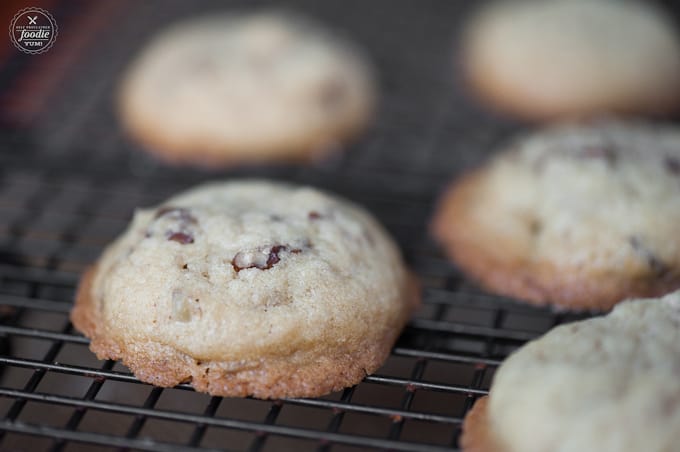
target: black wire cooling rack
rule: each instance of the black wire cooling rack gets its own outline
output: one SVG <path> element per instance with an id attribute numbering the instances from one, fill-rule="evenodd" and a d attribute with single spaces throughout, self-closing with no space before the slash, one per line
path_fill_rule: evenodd
<path id="1" fill-rule="evenodd" d="M 459 274 L 428 236 L 427 227 L 437 195 L 451 178 L 480 161 L 520 126 L 478 110 L 464 92 L 456 62 L 456 33 L 467 12 L 464 1 L 296 2 L 287 4 L 342 30 L 367 48 L 381 74 L 382 102 L 374 125 L 361 139 L 331 161 L 313 166 L 265 166 L 218 171 L 166 167 L 144 154 L 122 134 L 113 109 L 116 83 L 127 62 L 149 36 L 170 21 L 204 11 L 261 7 L 260 3 L 90 2 L 83 1 L 50 2 L 48 7 L 61 27 L 56 45 L 45 55 L 29 56 L 10 50 L 1 69 L 2 128 L 0 135 L 0 378 L 0 450 L 231 450 L 270 451 L 293 450 L 390 450 L 433 451 L 457 449 L 462 419 L 477 397 L 485 394 L 496 366 L 510 351 L 559 323 L 575 318 L 529 307 L 481 292 Z M 367 207 L 389 228 L 424 285 L 424 306 L 407 327 L 384 367 L 355 387 L 317 399 L 261 400 L 211 397 L 184 386 L 165 390 L 138 382 L 120 363 L 97 361 L 87 348 L 88 341 L 75 331 L 67 319 L 80 273 L 127 224 L 135 207 L 152 205 L 180 190 L 208 179 L 264 177 L 308 184 L 335 192 Z"/>

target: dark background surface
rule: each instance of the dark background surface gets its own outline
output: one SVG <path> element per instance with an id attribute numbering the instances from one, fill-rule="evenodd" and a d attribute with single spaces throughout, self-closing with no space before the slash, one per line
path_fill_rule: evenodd
<path id="1" fill-rule="evenodd" d="M 524 306 L 480 291 L 447 262 L 426 231 L 438 195 L 452 178 L 484 160 L 497 146 L 527 126 L 497 116 L 476 105 L 460 77 L 456 39 L 472 1 L 297 1 L 284 4 L 341 30 L 367 49 L 379 71 L 382 96 L 375 122 L 367 132 L 335 159 L 311 166 L 274 165 L 210 171 L 167 166 L 146 155 L 122 133 L 113 108 L 117 83 L 129 60 L 151 35 L 168 23 L 201 12 L 262 7 L 262 2 L 101 1 L 38 2 L 54 15 L 61 30 L 53 49 L 40 56 L 23 55 L 10 46 L 0 49 L 0 330 L 2 336 L 0 390 L 0 450 L 116 450 L 127 447 L 148 450 L 190 450 L 197 447 L 236 450 L 437 450 L 457 447 L 462 418 L 478 396 L 485 394 L 496 366 L 509 352 L 557 324 L 577 317 Z M 260 176 L 312 185 L 344 196 L 370 209 L 397 239 L 408 261 L 424 283 L 424 306 L 406 329 L 385 366 L 356 387 L 318 399 L 275 401 L 212 398 L 185 387 L 163 390 L 137 382 L 121 364 L 99 361 L 87 350 L 87 340 L 72 329 L 67 317 L 80 273 L 127 224 L 135 207 L 152 205 L 185 188 L 207 180 Z M 22 5 L 15 1 L 0 7 L 0 18 L 12 16 Z"/>

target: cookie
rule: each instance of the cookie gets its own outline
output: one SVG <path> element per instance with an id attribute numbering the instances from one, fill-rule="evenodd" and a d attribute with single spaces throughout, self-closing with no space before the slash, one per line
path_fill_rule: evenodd
<path id="1" fill-rule="evenodd" d="M 288 13 L 264 11 L 255 13 L 225 14 L 194 18 L 170 27 L 151 41 L 124 75 L 119 97 L 120 117 L 126 129 L 151 152 L 170 162 L 198 164 L 202 166 L 263 162 L 274 160 L 315 160 L 357 134 L 370 120 L 376 96 L 372 69 L 357 47 L 307 19 Z"/>
<path id="2" fill-rule="evenodd" d="M 680 287 L 680 132 L 674 127 L 640 122 L 600 121 L 599 122 L 554 126 L 517 140 L 489 163 L 455 181 L 441 199 L 433 224 L 433 232 L 458 266 L 492 292 L 518 298 L 537 305 L 552 304 L 569 309 L 609 309 L 622 299 L 638 296 L 658 296 Z"/>
<path id="3" fill-rule="evenodd" d="M 469 83 L 485 101 L 500 110 L 536 120 L 570 117 L 582 117 L 608 113 L 665 114 L 680 107 L 680 38 L 676 29 L 664 13 L 650 2 L 626 0 L 520 0 L 494 2 L 482 9 L 472 18 L 463 35 L 462 62 Z"/>
<path id="4" fill-rule="evenodd" d="M 303 397 L 317 396 L 355 384 L 380 367 L 419 299 L 416 282 L 407 270 L 396 245 L 376 220 L 358 206 L 313 189 L 262 181 L 243 181 L 207 184 L 171 198 L 156 208 L 137 210 L 128 230 L 107 248 L 96 264 L 83 276 L 71 316 L 74 326 L 91 339 L 90 349 L 101 359 L 122 360 L 140 380 L 166 387 L 189 381 L 197 391 L 223 396 L 254 396 L 260 398 Z"/>
<path id="5" fill-rule="evenodd" d="M 495 373 L 488 398 L 478 400 L 473 409 L 465 418 L 461 442 L 464 452 L 538 452 L 549 451 L 572 452 L 590 451 L 607 452 L 667 452 L 676 450 L 680 440 L 680 381 L 677 377 L 680 367 L 680 291 L 658 299 L 632 300 L 618 305 L 609 315 L 557 327 L 539 339 L 528 343 L 509 357 Z"/>

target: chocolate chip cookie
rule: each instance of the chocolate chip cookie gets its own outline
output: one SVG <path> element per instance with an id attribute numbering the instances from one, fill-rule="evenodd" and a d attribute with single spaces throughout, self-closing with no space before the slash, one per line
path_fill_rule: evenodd
<path id="1" fill-rule="evenodd" d="M 262 181 L 243 181 L 207 184 L 171 198 L 158 207 L 138 210 L 128 230 L 107 248 L 96 264 L 83 276 L 71 316 L 74 325 L 91 339 L 90 349 L 100 358 L 122 360 L 139 379 L 163 387 L 189 381 L 196 390 L 216 395 L 268 398 L 317 396 L 358 383 L 382 364 L 419 299 L 417 284 L 403 263 L 397 246 L 374 218 L 356 205 L 313 189 Z"/>
<path id="2" fill-rule="evenodd" d="M 468 80 L 482 98 L 498 109 L 532 119 L 545 119 L 589 116 L 605 113 L 663 114 L 676 110 L 680 105 L 680 37 L 676 28 L 664 12 L 651 2 L 626 0 L 529 0 L 507 1 L 486 4 L 470 22 L 463 37 L 463 64 Z"/>
<path id="3" fill-rule="evenodd" d="M 659 299 L 633 300 L 618 305 L 609 315 L 557 327 L 539 339 L 529 343 L 510 356 L 495 373 L 489 397 L 478 400 L 464 422 L 461 443 L 464 452 L 532 452 L 555 451 L 569 452 L 586 451 L 611 452 L 666 452 L 676 450 L 680 439 L 680 381 L 677 377 L 680 361 L 680 293 L 676 292 Z"/>
<path id="4" fill-rule="evenodd" d="M 555 126 L 519 139 L 486 165 L 456 180 L 442 198 L 433 225 L 433 231 L 455 263 L 489 290 L 537 304 L 553 304 L 570 309 L 608 309 L 626 297 L 662 295 L 680 286 L 680 131 L 674 127 L 637 122 L 609 121 Z"/>
<path id="5" fill-rule="evenodd" d="M 311 20 L 291 13 L 265 11 L 260 12 L 221 14 L 190 19 L 172 26 L 155 37 L 144 49 L 124 75 L 119 98 L 120 116 L 128 132 L 149 150 L 167 161 L 208 166 L 281 160 L 304 160 L 317 159 L 358 133 L 370 120 L 376 96 L 373 71 L 367 60 L 356 46 Z"/>

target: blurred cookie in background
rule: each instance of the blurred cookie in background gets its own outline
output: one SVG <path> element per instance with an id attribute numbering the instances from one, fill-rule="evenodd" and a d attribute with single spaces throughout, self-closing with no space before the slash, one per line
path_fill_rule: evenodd
<path id="1" fill-rule="evenodd" d="M 190 19 L 172 26 L 154 38 L 131 65 L 124 77 L 119 95 L 120 116 L 128 132 L 154 154 L 169 162 L 208 166 L 281 160 L 309 160 L 323 157 L 324 153 L 356 135 L 369 122 L 377 96 L 372 68 L 357 47 L 310 20 L 288 12 L 266 11 L 253 13 L 227 13 Z"/>
<path id="2" fill-rule="evenodd" d="M 470 21 L 463 36 L 463 64 L 467 79 L 479 96 L 496 109 L 528 119 L 541 120 L 569 117 L 582 117 L 609 113 L 640 114 L 668 114 L 680 106 L 680 47 L 678 31 L 664 11 L 650 2 L 627 0 L 560 0 L 550 1 L 532 0 L 500 1 L 485 5 Z"/>
<path id="3" fill-rule="evenodd" d="M 656 296 L 680 288 L 680 155 L 680 129 L 673 126 L 614 120 L 553 126 L 511 142 L 487 164 L 455 181 L 442 198 L 433 225 L 433 232 L 454 262 L 489 291 L 539 305 L 550 304 L 573 310 L 606 310 L 627 297 Z"/>

